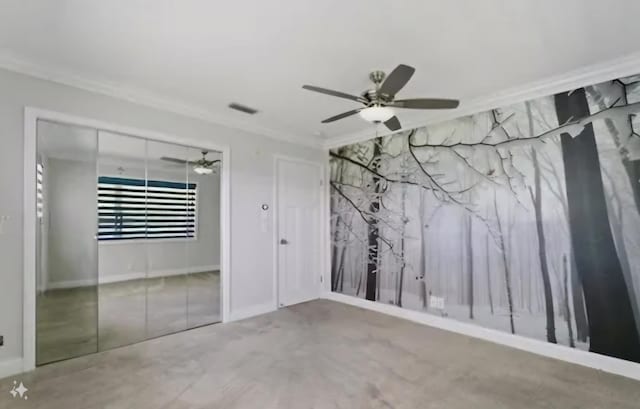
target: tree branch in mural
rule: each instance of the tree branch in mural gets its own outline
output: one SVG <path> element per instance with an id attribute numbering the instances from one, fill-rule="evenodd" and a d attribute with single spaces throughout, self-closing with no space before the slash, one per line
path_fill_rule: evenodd
<path id="1" fill-rule="evenodd" d="M 606 126 L 614 142 L 619 154 L 632 189 L 634 202 L 639 214 L 640 212 L 640 157 L 629 144 L 640 144 L 640 135 L 636 130 L 634 126 L 632 117 L 625 121 L 614 121 L 610 118 L 605 119 Z M 618 91 L 614 95 L 616 99 L 613 104 L 627 105 L 630 91 L 629 88 L 633 86 L 638 87 L 639 82 L 626 83 L 624 80 L 617 80 L 610 83 L 603 84 L 599 87 L 594 86 L 586 88 L 591 96 L 596 102 L 601 110 L 606 108 L 606 102 L 603 93 L 598 89 L 607 86 L 607 90 L 611 93 L 611 87 L 617 87 Z"/>
<path id="2" fill-rule="evenodd" d="M 613 106 L 602 110 L 594 114 L 588 115 L 580 119 L 567 118 L 564 124 L 553 129 L 534 136 L 521 138 L 514 138 L 497 142 L 488 142 L 484 140 L 480 142 L 471 143 L 465 142 L 460 142 L 449 144 L 430 144 L 412 145 L 417 148 L 446 149 L 487 149 L 492 150 L 497 148 L 508 149 L 536 146 L 538 144 L 565 134 L 574 137 L 581 135 L 587 126 L 598 120 L 610 119 L 615 120 L 625 119 L 640 112 L 640 102 L 631 104 L 619 106 Z M 496 129 L 502 128 L 509 118 L 506 119 Z M 492 136 L 494 131 L 487 134 L 487 139 Z"/>
<path id="3" fill-rule="evenodd" d="M 630 360 L 639 360 L 640 304 L 640 233 L 639 181 L 640 141 L 637 130 L 640 126 L 640 77 L 610 82 L 584 89 L 499 108 L 443 123 L 354 144 L 331 151 L 332 265 L 332 289 L 345 293 L 449 317 L 523 335 Z"/>

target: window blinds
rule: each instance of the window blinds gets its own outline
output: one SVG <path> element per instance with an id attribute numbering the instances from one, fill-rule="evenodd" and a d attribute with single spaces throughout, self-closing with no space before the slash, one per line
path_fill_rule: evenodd
<path id="1" fill-rule="evenodd" d="M 197 185 L 193 183 L 184 183 L 156 180 L 150 180 L 100 176 L 98 180 L 98 237 L 100 241 L 135 239 L 153 239 L 192 238 L 196 236 L 197 218 Z"/>
<path id="2" fill-rule="evenodd" d="M 43 187 L 44 183 L 43 178 L 44 180 L 44 171 L 42 163 L 37 163 L 36 174 L 37 179 L 36 184 L 36 190 L 37 188 L 36 197 L 36 206 L 37 218 L 41 219 L 43 217 L 44 209 L 44 189 Z"/>

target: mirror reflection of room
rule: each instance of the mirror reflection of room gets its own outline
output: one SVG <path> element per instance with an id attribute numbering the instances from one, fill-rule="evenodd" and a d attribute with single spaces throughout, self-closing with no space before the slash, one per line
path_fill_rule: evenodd
<path id="1" fill-rule="evenodd" d="M 96 197 L 96 177 L 97 130 L 41 121 L 37 123 L 37 181 L 36 278 L 37 286 L 36 309 L 36 360 L 38 364 L 56 361 L 97 351 L 97 302 L 98 267 L 95 214 L 97 204 Z"/>
<path id="2" fill-rule="evenodd" d="M 39 170 L 43 181 L 39 204 L 42 213 L 39 232 L 39 258 L 37 322 L 37 363 L 41 364 L 108 349 L 220 321 L 220 153 L 106 132 L 41 121 L 38 126 Z"/>

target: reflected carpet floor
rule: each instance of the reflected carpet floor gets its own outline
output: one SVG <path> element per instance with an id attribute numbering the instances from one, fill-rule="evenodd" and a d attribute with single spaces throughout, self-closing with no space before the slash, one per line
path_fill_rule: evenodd
<path id="1" fill-rule="evenodd" d="M 220 271 L 210 271 L 184 275 L 179 275 L 132 280 L 91 286 L 52 290 L 37 294 L 37 339 L 36 348 L 37 364 L 43 364 L 102 351 L 183 330 L 220 321 Z"/>

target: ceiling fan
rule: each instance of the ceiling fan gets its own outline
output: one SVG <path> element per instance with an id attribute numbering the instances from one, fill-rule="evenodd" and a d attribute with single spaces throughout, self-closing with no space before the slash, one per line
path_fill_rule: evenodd
<path id="1" fill-rule="evenodd" d="M 201 159 L 194 161 L 189 161 L 181 159 L 170 157 L 166 157 L 164 156 L 160 158 L 162 160 L 179 164 L 183 165 L 188 164 L 193 165 L 193 171 L 201 175 L 207 175 L 213 173 L 214 169 L 214 165 L 221 162 L 220 160 L 207 160 L 206 157 L 209 151 L 203 150 Z"/>
<path id="2" fill-rule="evenodd" d="M 384 123 L 392 132 L 401 129 L 401 125 L 395 114 L 394 108 L 409 109 L 453 109 L 458 107 L 460 101 L 452 99 L 421 98 L 409 99 L 395 99 L 396 94 L 405 86 L 415 72 L 414 68 L 400 63 L 388 76 L 382 71 L 374 71 L 370 73 L 369 77 L 376 87 L 365 91 L 359 96 L 310 85 L 303 85 L 304 89 L 354 101 L 361 103 L 364 107 L 345 112 L 323 120 L 322 123 L 330 123 L 359 113 L 361 117 L 368 121 L 376 123 Z"/>

